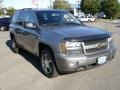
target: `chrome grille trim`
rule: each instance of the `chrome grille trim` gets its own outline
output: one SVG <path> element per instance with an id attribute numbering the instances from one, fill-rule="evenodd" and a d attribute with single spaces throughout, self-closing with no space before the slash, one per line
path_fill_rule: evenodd
<path id="1" fill-rule="evenodd" d="M 82 42 L 83 52 L 84 50 L 85 55 L 95 54 L 101 52 L 105 51 L 109 49 L 109 42 L 107 37 L 106 39 L 98 40 L 85 42 Z M 91 44 L 91 42 L 92 42 L 92 43 Z M 87 44 L 86 45 L 86 43 L 87 43 Z"/>

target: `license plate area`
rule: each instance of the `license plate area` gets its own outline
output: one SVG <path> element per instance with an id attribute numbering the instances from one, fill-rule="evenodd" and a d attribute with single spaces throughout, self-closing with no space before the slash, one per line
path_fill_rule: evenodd
<path id="1" fill-rule="evenodd" d="M 97 64 L 101 64 L 99 65 L 106 63 L 107 61 L 107 56 L 101 56 L 103 57 L 99 57 L 97 60 Z"/>

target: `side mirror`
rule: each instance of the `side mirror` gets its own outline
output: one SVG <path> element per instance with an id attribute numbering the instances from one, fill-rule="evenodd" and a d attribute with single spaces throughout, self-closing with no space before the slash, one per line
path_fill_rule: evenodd
<path id="1" fill-rule="evenodd" d="M 26 24 L 25 22 L 25 27 L 31 29 L 36 29 L 37 26 L 35 24 L 28 22 Z"/>

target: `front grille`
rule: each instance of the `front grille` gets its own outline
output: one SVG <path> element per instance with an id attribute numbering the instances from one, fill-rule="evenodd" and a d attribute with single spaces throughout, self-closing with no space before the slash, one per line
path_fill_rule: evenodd
<path id="1" fill-rule="evenodd" d="M 91 41 L 88 41 L 82 42 L 83 49 L 85 54 L 88 55 L 97 53 L 107 50 L 109 45 L 108 40 L 108 38 L 104 39 Z"/>

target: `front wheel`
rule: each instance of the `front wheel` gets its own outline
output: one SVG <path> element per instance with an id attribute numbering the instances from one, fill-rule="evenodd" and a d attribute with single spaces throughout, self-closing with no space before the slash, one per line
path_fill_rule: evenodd
<path id="1" fill-rule="evenodd" d="M 56 77 L 58 74 L 56 69 L 55 64 L 54 56 L 51 50 L 47 49 L 43 49 L 40 56 L 40 61 L 41 67 L 43 74 L 49 78 Z"/>

